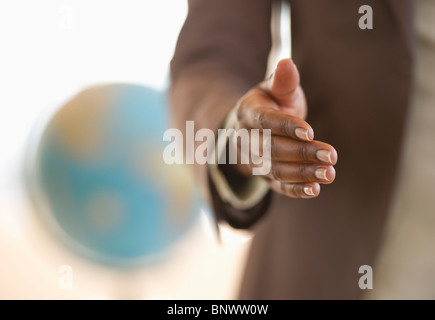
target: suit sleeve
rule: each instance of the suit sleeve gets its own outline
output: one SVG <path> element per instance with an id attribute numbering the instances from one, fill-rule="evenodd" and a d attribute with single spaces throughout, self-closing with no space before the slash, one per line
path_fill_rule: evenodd
<path id="1" fill-rule="evenodd" d="M 272 0 L 190 0 L 188 16 L 179 36 L 174 56 L 171 62 L 171 87 L 170 96 L 171 112 L 175 126 L 184 131 L 186 121 L 193 120 L 195 124 L 195 131 L 204 128 L 212 129 L 217 137 L 217 129 L 223 126 L 227 117 L 236 104 L 238 99 L 252 87 L 264 79 L 271 42 L 270 23 Z M 270 192 L 253 207 L 245 209 L 236 208 L 222 198 L 216 188 L 215 182 L 211 178 L 207 166 L 195 164 L 194 170 L 214 210 L 217 221 L 225 221 L 235 228 L 249 228 L 264 215 L 270 200 Z M 228 172 L 223 168 L 222 172 L 230 185 L 238 185 L 243 178 L 234 173 Z"/>

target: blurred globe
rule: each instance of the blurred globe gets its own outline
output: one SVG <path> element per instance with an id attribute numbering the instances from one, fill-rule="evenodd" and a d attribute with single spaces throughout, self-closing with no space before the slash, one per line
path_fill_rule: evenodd
<path id="1" fill-rule="evenodd" d="M 180 238 L 192 224 L 201 209 L 190 174 L 183 165 L 165 165 L 162 156 L 165 145 L 162 139 L 163 133 L 168 127 L 165 95 L 145 87 L 133 85 L 107 85 L 87 89 L 76 96 L 56 112 L 43 131 L 36 154 L 35 172 L 39 197 L 46 203 L 49 213 L 72 247 L 88 257 L 101 262 L 118 263 L 145 257 L 161 252 Z"/>

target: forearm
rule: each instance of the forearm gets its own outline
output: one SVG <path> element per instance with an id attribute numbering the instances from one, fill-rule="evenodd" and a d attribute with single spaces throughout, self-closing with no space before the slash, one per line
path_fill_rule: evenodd
<path id="1" fill-rule="evenodd" d="M 173 125 L 184 131 L 187 121 L 194 120 L 195 131 L 203 128 L 212 129 L 217 137 L 217 129 L 222 128 L 228 114 L 235 106 L 238 100 L 251 88 L 264 79 L 270 45 L 270 0 L 265 0 L 253 2 L 246 0 L 196 0 L 190 1 L 189 14 L 180 36 L 174 57 L 171 63 L 171 85 L 170 100 Z M 213 181 L 211 181 L 207 165 L 194 165 L 195 171 L 215 210 L 216 215 L 219 220 L 225 220 L 238 227 L 246 227 L 260 216 L 260 211 L 254 213 L 249 210 L 237 210 L 220 198 Z M 245 19 L 244 14 L 249 15 L 252 19 Z"/>

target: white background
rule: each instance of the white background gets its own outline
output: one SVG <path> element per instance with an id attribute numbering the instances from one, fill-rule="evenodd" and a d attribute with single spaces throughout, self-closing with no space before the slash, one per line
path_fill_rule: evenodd
<path id="1" fill-rule="evenodd" d="M 218 299 L 235 298 L 249 241 L 232 241 L 219 247 L 213 237 L 206 234 L 210 227 L 200 221 L 186 237 L 175 247 L 164 261 L 129 273 L 92 264 L 72 254 L 47 233 L 29 204 L 20 175 L 24 150 L 32 128 L 42 113 L 64 101 L 87 86 L 98 83 L 115 82 L 137 83 L 160 89 L 167 88 L 168 64 L 173 53 L 177 36 L 187 12 L 187 1 L 179 0 L 76 0 L 72 1 L 46 0 L 2 0 L 0 4 L 0 299 L 33 299 L 140 298 Z M 59 277 L 58 270 L 63 265 L 70 265 L 73 271 L 73 290 L 61 290 L 58 285 Z"/>

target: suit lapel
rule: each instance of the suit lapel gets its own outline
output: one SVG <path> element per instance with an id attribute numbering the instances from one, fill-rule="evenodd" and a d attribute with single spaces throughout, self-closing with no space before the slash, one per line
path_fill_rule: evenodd
<path id="1" fill-rule="evenodd" d="M 387 0 L 392 10 L 394 16 L 399 26 L 400 30 L 405 38 L 407 44 L 410 49 L 413 47 L 413 41 L 414 37 L 413 32 L 414 23 L 413 8 L 414 10 L 413 0 Z"/>

